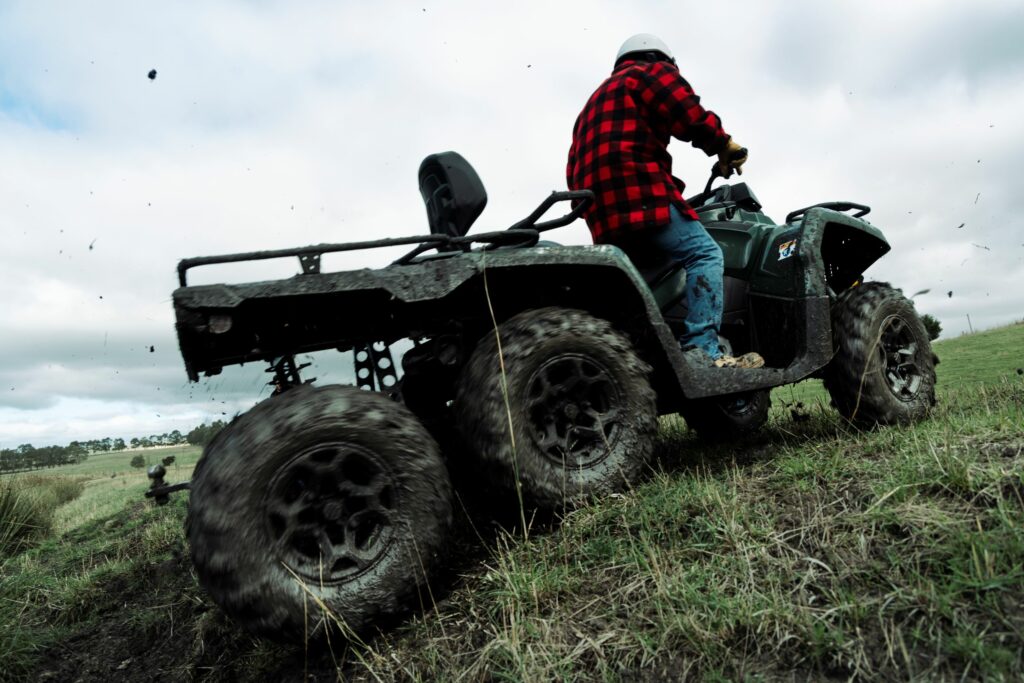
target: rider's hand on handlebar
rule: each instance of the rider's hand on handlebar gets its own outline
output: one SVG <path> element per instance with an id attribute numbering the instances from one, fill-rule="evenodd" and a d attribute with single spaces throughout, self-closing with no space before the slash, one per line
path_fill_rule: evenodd
<path id="1" fill-rule="evenodd" d="M 729 178 L 734 170 L 741 175 L 742 173 L 742 166 L 747 159 L 747 150 L 730 138 L 726 146 L 719 154 L 718 168 L 723 178 Z"/>

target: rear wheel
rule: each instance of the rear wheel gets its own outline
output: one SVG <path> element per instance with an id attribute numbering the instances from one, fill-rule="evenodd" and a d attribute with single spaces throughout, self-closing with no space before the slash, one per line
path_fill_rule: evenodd
<path id="1" fill-rule="evenodd" d="M 841 294 L 833 309 L 833 334 L 836 353 L 825 373 L 824 382 L 834 405 L 844 417 L 861 426 L 911 423 L 925 417 L 935 402 L 935 359 L 926 330 L 911 302 L 886 283 L 873 282 L 854 287 Z"/>
<path id="2" fill-rule="evenodd" d="M 494 333 L 484 336 L 460 376 L 455 405 L 457 422 L 465 441 L 491 480 L 512 491 L 520 484 L 524 498 L 537 507 L 554 509 L 592 496 L 621 491 L 640 476 L 652 452 L 657 423 L 655 395 L 647 379 L 649 369 L 626 338 L 606 321 L 573 309 L 549 308 L 526 311 L 499 325 L 500 353 Z"/>
<path id="3" fill-rule="evenodd" d="M 402 611 L 442 551 L 451 518 L 451 491 L 447 472 L 434 441 L 408 410 L 382 395 L 342 386 L 297 387 L 258 405 L 223 430 L 207 448 L 193 478 L 186 529 L 199 582 L 226 613 L 255 634 L 296 641 L 337 624 L 357 632 L 376 620 Z"/>
<path id="4" fill-rule="evenodd" d="M 770 404 L 770 389 L 696 400 L 688 402 L 681 412 L 688 425 L 705 441 L 727 441 L 737 439 L 757 432 L 767 421 Z"/>

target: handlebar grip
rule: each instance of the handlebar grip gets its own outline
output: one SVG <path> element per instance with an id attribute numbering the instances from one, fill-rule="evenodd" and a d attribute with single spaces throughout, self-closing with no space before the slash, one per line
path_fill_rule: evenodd
<path id="1" fill-rule="evenodd" d="M 712 167 L 710 176 L 705 187 L 703 195 L 709 193 L 714 180 L 720 177 L 730 177 L 723 174 L 719 165 L 720 162 L 715 162 Z M 742 147 L 730 154 L 729 161 L 732 162 L 743 160 L 748 156 L 748 148 Z M 729 171 L 731 176 L 732 169 Z"/>

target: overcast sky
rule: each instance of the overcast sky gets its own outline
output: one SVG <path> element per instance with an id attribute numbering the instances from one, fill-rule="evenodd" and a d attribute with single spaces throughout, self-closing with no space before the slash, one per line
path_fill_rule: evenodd
<path id="1" fill-rule="evenodd" d="M 1024 222 L 1019 205 L 1024 128 L 1024 3 L 1019 0 L 818 2 L 810 0 L 703 2 L 314 2 L 56 2 L 0 0 L 0 447 L 162 433 L 234 414 L 266 396 L 262 368 L 246 366 L 189 386 L 177 348 L 170 295 L 176 285 L 175 265 L 182 257 L 428 232 L 415 174 L 424 155 L 456 149 L 477 167 L 491 198 L 476 230 L 504 228 L 527 213 L 552 189 L 561 189 L 572 124 L 586 98 L 609 71 L 620 43 L 634 32 L 656 32 L 673 48 L 682 72 L 732 135 L 751 150 L 744 177 L 777 221 L 792 209 L 820 201 L 844 199 L 867 203 L 894 250 L 867 273 L 911 292 L 929 288 L 916 305 L 942 321 L 945 337 L 976 329 L 1024 318 Z M 298 269 L 291 260 L 251 268 L 197 269 L 195 282 L 288 276 Z M 673 144 L 676 173 L 697 189 L 711 164 L 703 154 L 679 142 Z M 376 252 L 325 258 L 327 268 L 384 265 L 391 254 Z M 352 373 L 336 360 L 317 358 L 321 381 L 344 381 Z M 589 243 L 589 233 L 581 221 L 553 235 L 564 243 Z"/>

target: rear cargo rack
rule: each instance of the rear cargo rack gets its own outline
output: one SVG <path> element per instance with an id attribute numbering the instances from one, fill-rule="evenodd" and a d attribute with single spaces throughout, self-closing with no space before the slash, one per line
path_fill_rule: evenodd
<path id="1" fill-rule="evenodd" d="M 320 272 L 320 259 L 323 254 L 330 253 L 416 244 L 424 249 L 417 249 L 418 254 L 430 248 L 468 245 L 474 242 L 485 242 L 495 244 L 525 242 L 538 237 L 537 229 L 517 229 L 483 233 L 472 236 L 455 237 L 439 234 L 346 243 L 327 243 L 303 247 L 200 257 L 187 258 L 180 261 L 177 268 L 180 287 L 187 286 L 187 270 L 197 266 L 272 259 L 293 256 L 298 256 L 304 274 L 315 274 Z"/>
<path id="2" fill-rule="evenodd" d="M 187 287 L 187 270 L 198 266 L 273 259 L 294 256 L 299 258 L 303 274 L 316 274 L 320 272 L 320 263 L 322 254 L 405 245 L 418 245 L 414 250 L 397 260 L 396 264 L 407 264 L 416 256 L 430 249 L 440 247 L 454 247 L 461 251 L 469 251 L 471 243 L 487 243 L 491 249 L 500 246 L 532 246 L 539 238 L 539 232 L 567 225 L 581 216 L 593 201 L 594 195 L 590 190 L 553 192 L 527 217 L 505 230 L 459 236 L 440 234 L 393 238 L 347 243 L 326 243 L 303 247 L 212 256 L 187 258 L 180 261 L 177 268 L 180 287 Z M 555 219 L 539 223 L 535 222 L 555 203 L 568 200 L 575 203 L 571 212 Z"/>

